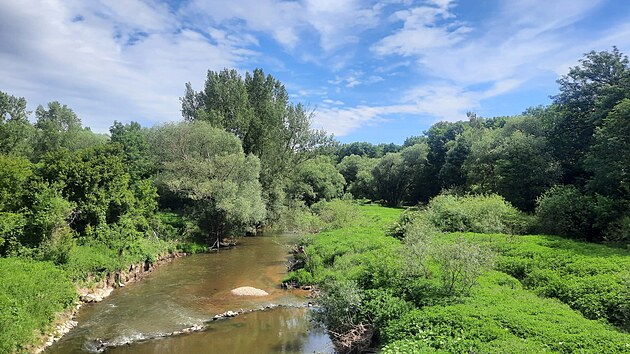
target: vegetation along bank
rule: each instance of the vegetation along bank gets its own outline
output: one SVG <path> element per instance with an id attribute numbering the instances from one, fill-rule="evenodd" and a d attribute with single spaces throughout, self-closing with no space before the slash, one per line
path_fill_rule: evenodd
<path id="1" fill-rule="evenodd" d="M 342 143 L 311 125 L 312 111 L 300 103 L 292 103 L 282 83 L 259 68 L 242 76 L 235 70 L 210 71 L 199 92 L 188 83 L 182 100 L 182 121 L 149 127 L 114 121 L 108 134 L 93 133 L 69 107 L 54 101 L 29 112 L 25 99 L 0 91 L 0 353 L 26 352 L 42 343 L 42 334 L 51 332 L 56 315 L 70 309 L 79 296 L 75 288 L 87 286 L 139 264 L 155 264 L 162 255 L 202 252 L 222 240 L 274 229 L 313 233 L 304 239 L 303 268 L 294 271 L 287 280 L 321 286 L 320 306 L 315 318 L 333 332 L 341 351 L 372 345 L 383 346 L 383 352 L 627 352 L 629 323 L 628 246 L 630 239 L 630 70 L 628 58 L 615 49 L 588 53 L 558 81 L 558 91 L 548 106 L 533 107 L 516 116 L 483 118 L 471 112 L 464 121 L 440 122 L 399 144 Z"/>

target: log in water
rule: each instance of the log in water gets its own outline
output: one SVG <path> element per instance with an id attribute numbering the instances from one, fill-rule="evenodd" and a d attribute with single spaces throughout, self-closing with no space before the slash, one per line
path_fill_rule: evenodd
<path id="1" fill-rule="evenodd" d="M 78 326 L 45 352 L 50 354 L 96 352 L 121 353 L 304 353 L 333 351 L 329 338 L 323 330 L 312 328 L 309 319 L 309 310 L 303 307 L 307 301 L 304 290 L 282 290 L 279 285 L 286 272 L 287 244 L 295 239 L 291 236 L 266 236 L 242 239 L 237 248 L 222 250 L 217 253 L 197 255 L 181 258 L 158 269 L 146 279 L 117 290 L 102 302 L 85 305 L 77 317 Z M 230 291 L 240 287 L 252 287 L 266 291 L 267 296 L 237 296 Z M 228 311 L 244 312 L 238 316 L 212 322 L 213 317 Z M 272 305 L 284 305 L 263 311 L 248 311 Z"/>

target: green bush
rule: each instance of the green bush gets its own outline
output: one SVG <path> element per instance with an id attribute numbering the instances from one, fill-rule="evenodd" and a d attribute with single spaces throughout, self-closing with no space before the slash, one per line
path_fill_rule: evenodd
<path id="1" fill-rule="evenodd" d="M 630 251 L 591 243 L 570 240 L 555 236 L 518 236 L 467 234 L 463 236 L 472 242 L 483 244 L 495 250 L 498 255 L 496 259 L 496 269 L 506 273 L 520 280 L 525 288 L 531 290 L 540 295 L 558 299 L 580 312 L 586 317 L 592 319 L 604 319 L 626 330 L 630 330 L 627 314 L 624 309 L 630 308 L 630 299 L 627 280 L 630 276 Z M 448 240 L 457 240 L 461 235 L 450 235 L 443 237 Z"/>
<path id="2" fill-rule="evenodd" d="M 517 234 L 522 233 L 529 228 L 529 221 L 526 215 L 519 211 L 498 195 L 472 195 L 460 196 L 445 194 L 441 194 L 432 199 L 428 204 L 425 215 L 428 221 L 444 232 L 460 232 L 497 233 Z"/>
<path id="3" fill-rule="evenodd" d="M 343 334 L 350 330 L 361 322 L 361 304 L 364 295 L 356 283 L 346 280 L 341 281 L 331 280 L 321 284 L 321 293 L 317 300 L 320 308 L 313 313 L 313 317 L 316 322 L 324 326 L 329 331 L 340 334 Z"/>
<path id="4" fill-rule="evenodd" d="M 623 213 L 626 208 L 625 202 L 621 200 L 616 200 L 600 195 L 593 196 L 584 194 L 575 187 L 571 186 L 555 186 L 548 190 L 537 200 L 536 215 L 539 232 L 565 236 L 570 238 L 583 239 L 591 241 L 601 241 L 608 237 L 611 241 L 626 242 L 630 239 L 629 227 L 624 227 Z"/>
<path id="5" fill-rule="evenodd" d="M 0 353 L 10 353 L 16 351 L 24 351 L 26 345 L 33 344 L 39 334 L 48 330 L 55 319 L 55 315 L 70 306 L 77 297 L 73 284 L 64 272 L 50 263 L 10 258 L 0 258 Z"/>
<path id="6" fill-rule="evenodd" d="M 349 224 L 359 216 L 357 205 L 351 201 L 345 200 L 334 200 L 332 201 L 321 201 L 311 206 L 311 208 L 324 224 L 324 230 L 330 230 L 340 228 Z"/>
<path id="7" fill-rule="evenodd" d="M 376 329 L 381 329 L 386 327 L 388 323 L 399 318 L 408 312 L 413 308 L 413 305 L 398 297 L 393 294 L 393 290 L 389 289 L 373 289 L 365 291 L 365 297 L 362 306 L 363 317 L 369 319 Z"/>
<path id="8" fill-rule="evenodd" d="M 315 283 L 314 279 L 311 273 L 307 271 L 304 269 L 299 269 L 297 270 L 289 273 L 289 274 L 284 280 L 283 278 L 283 282 L 297 282 L 298 285 L 311 285 Z"/>
<path id="9" fill-rule="evenodd" d="M 554 299 L 541 298 L 525 290 L 507 285 L 512 283 L 507 275 L 497 272 L 492 272 L 480 278 L 481 286 L 474 288 L 471 296 L 453 304 L 430 306 L 410 311 L 399 319 L 391 321 L 383 331 L 384 344 L 392 343 L 388 350 L 396 349 L 398 345 L 418 348 L 418 352 L 428 352 L 423 344 L 437 350 L 461 353 L 468 352 L 489 353 L 533 353 L 549 351 L 564 353 L 620 353 L 630 351 L 630 335 L 621 333 L 602 323 L 585 319 L 565 305 Z M 394 344 L 401 340 L 421 342 Z"/>

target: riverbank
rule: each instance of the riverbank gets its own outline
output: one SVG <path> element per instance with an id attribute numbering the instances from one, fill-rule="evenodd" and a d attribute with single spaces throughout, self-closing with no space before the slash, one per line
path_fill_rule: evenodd
<path id="1" fill-rule="evenodd" d="M 75 284 L 78 296 L 78 300 L 69 308 L 62 312 L 57 314 L 53 322 L 52 331 L 41 335 L 39 342 L 43 344 L 29 348 L 27 346 L 27 351 L 37 354 L 42 352 L 61 338 L 77 325 L 76 317 L 83 304 L 100 302 L 110 295 L 115 289 L 124 287 L 126 285 L 142 280 L 159 267 L 170 262 L 179 257 L 187 256 L 189 254 L 182 252 L 175 252 L 162 255 L 158 255 L 155 262 L 150 262 L 146 261 L 130 265 L 127 270 L 121 270 L 113 272 L 108 272 L 97 276 L 90 274 L 86 279 L 81 281 L 81 285 Z"/>
<path id="2" fill-rule="evenodd" d="M 75 353 L 107 347 L 106 353 L 130 354 L 201 352 L 273 352 L 285 347 L 288 353 L 299 353 L 301 348 L 311 348 L 318 353 L 330 343 L 325 333 L 317 329 L 311 334 L 310 327 L 307 291 L 282 289 L 279 285 L 286 272 L 287 253 L 296 237 L 292 234 L 242 238 L 235 249 L 184 257 L 160 269 L 145 280 L 115 291 L 101 303 L 83 307 L 77 316 L 78 326 L 47 350 L 46 354 L 60 354 Z M 249 286 L 268 292 L 267 296 L 250 296 L 234 294 L 233 290 Z"/>
<path id="3" fill-rule="evenodd" d="M 463 233 L 445 233 L 426 227 L 420 221 L 412 227 L 404 228 L 403 240 L 388 236 L 388 224 L 392 225 L 402 210 L 373 206 L 359 206 L 359 216 L 339 229 L 325 231 L 304 241 L 306 259 L 304 268 L 291 274 L 290 279 L 304 279 L 321 285 L 322 293 L 318 301 L 322 308 L 316 319 L 328 326 L 340 352 L 351 349 L 342 345 L 361 328 L 371 328 L 373 335 L 364 340 L 382 346 L 383 353 L 418 352 L 499 352 L 618 353 L 630 351 L 630 337 L 627 316 L 630 309 L 630 289 L 627 282 L 630 263 L 630 251 L 606 246 L 543 235 L 522 236 L 518 235 Z"/>

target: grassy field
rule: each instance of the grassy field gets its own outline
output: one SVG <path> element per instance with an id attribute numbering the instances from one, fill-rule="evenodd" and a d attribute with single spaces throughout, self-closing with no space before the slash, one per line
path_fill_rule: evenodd
<path id="1" fill-rule="evenodd" d="M 423 277 L 409 271 L 410 265 L 406 244 L 387 235 L 388 227 L 397 220 L 402 210 L 371 206 L 357 206 L 357 217 L 343 227 L 311 236 L 306 242 L 308 259 L 304 270 L 318 283 L 354 284 L 354 303 L 345 303 L 344 311 L 357 307 L 357 311 L 346 315 L 355 322 L 372 322 L 385 353 L 475 352 L 480 353 L 630 353 L 630 334 L 626 333 L 630 311 L 630 294 L 628 286 L 628 271 L 630 267 L 630 251 L 543 235 L 527 236 L 467 233 L 440 233 L 432 241 L 432 250 L 440 250 L 448 245 L 464 241 L 492 251 L 494 255 L 493 267 L 480 273 L 469 293 L 453 296 L 447 295 L 441 290 L 439 277 L 444 271 L 437 262 L 430 261 L 427 267 L 429 276 Z"/>

